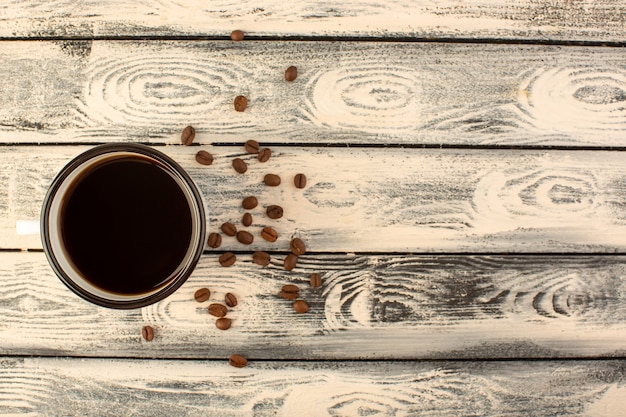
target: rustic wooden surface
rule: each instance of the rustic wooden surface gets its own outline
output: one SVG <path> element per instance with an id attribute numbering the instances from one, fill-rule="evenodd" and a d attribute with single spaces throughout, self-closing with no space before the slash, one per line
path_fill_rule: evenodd
<path id="1" fill-rule="evenodd" d="M 402 415 L 624 416 L 626 353 L 626 95 L 626 2 L 607 0 L 437 1 L 262 2 L 138 1 L 0 1 L 0 416 L 33 415 L 397 416 Z M 38 236 L 16 231 L 17 221 L 36 221 L 50 180 L 70 159 L 97 144 L 127 141 L 151 144 L 180 163 L 196 181 L 207 205 L 210 232 L 227 220 L 240 224 L 242 198 L 256 194 L 261 204 L 253 211 L 255 242 L 248 248 L 227 237 L 221 249 L 207 249 L 190 279 L 174 295 L 155 305 L 132 311 L 107 310 L 84 302 L 64 287 L 48 265 Z M 192 300 L 195 289 L 210 287 L 215 302 L 231 291 L 240 301 L 229 313 L 234 325 L 227 331 L 218 331 L 204 304 Z M 284 284 L 297 284 L 312 310 L 300 315 L 277 294 Z M 281 265 L 293 236 L 302 237 L 309 249 L 292 272 Z M 254 138 L 274 151 L 265 164 L 244 153 L 242 143 Z M 190 123 L 198 129 L 194 146 L 180 146 L 180 131 Z M 216 155 L 213 166 L 197 165 L 193 155 L 202 148 Z M 281 237 L 272 245 L 257 235 L 264 225 L 274 226 Z M 281 220 L 268 220 L 262 208 L 277 203 L 286 209 Z M 216 259 L 224 250 L 236 251 L 236 265 L 222 269 Z M 256 249 L 269 250 L 273 261 L 265 268 L 250 259 Z M 244 93 L 251 103 L 243 114 L 233 111 L 233 97 Z M 261 184 L 264 173 L 280 174 L 284 183 L 273 189 Z M 235 369 L 226 361 L 235 352 L 250 359 L 247 368 Z M 237 174 L 229 163 L 240 156 L 250 164 L 247 174 Z M 310 178 L 306 189 L 296 189 L 290 181 L 300 171 Z M 298 79 L 288 84 L 283 77 L 289 65 L 299 67 Z M 141 340 L 141 326 L 155 327 L 153 342 Z M 314 272 L 322 274 L 322 287 L 311 288 L 307 277 Z M 230 42 L 232 29 L 245 29 L 246 41 Z"/>

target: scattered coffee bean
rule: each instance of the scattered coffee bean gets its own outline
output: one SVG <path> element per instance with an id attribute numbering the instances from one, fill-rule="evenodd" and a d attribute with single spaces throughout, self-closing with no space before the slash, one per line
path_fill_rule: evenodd
<path id="1" fill-rule="evenodd" d="M 216 320 L 216 327 L 221 330 L 227 330 L 231 327 L 232 321 L 230 318 L 225 317 L 221 317 Z"/>
<path id="2" fill-rule="evenodd" d="M 321 278 L 320 274 L 316 273 L 312 273 L 310 276 L 310 286 L 316 288 L 321 286 Z"/>
<path id="3" fill-rule="evenodd" d="M 192 126 L 188 126 L 183 129 L 181 136 L 181 140 L 182 144 L 187 146 L 192 144 L 195 138 L 195 130 Z"/>
<path id="4" fill-rule="evenodd" d="M 246 358 L 238 354 L 234 354 L 230 356 L 229 360 L 229 364 L 234 367 L 241 368 L 242 368 L 246 366 L 248 362 Z"/>
<path id="5" fill-rule="evenodd" d="M 234 224 L 229 222 L 226 222 L 222 224 L 221 228 L 222 232 L 228 236 L 235 236 L 237 232 L 237 228 Z"/>
<path id="6" fill-rule="evenodd" d="M 269 227 L 266 227 L 262 229 L 261 234 L 262 238 L 267 241 L 270 242 L 274 242 L 276 241 L 278 237 L 278 233 L 273 228 Z"/>
<path id="7" fill-rule="evenodd" d="M 299 294 L 299 288 L 295 285 L 291 284 L 287 284 L 282 287 L 282 289 L 280 293 L 281 298 L 288 300 L 292 300 L 298 298 Z"/>
<path id="8" fill-rule="evenodd" d="M 306 247 L 303 241 L 299 238 L 295 238 L 291 240 L 290 245 L 291 250 L 294 255 L 299 256 L 300 256 L 306 253 Z"/>
<path id="9" fill-rule="evenodd" d="M 253 223 L 253 219 L 251 214 L 249 213 L 244 213 L 243 217 L 242 218 L 242 222 L 243 226 L 248 227 Z"/>
<path id="10" fill-rule="evenodd" d="M 235 158 L 232 162 L 232 165 L 236 172 L 243 174 L 247 171 L 247 164 L 243 160 L 239 158 Z"/>
<path id="11" fill-rule="evenodd" d="M 253 262 L 257 264 L 263 266 L 265 266 L 269 265 L 271 259 L 270 255 L 266 252 L 260 251 L 256 251 L 253 255 Z"/>
<path id="12" fill-rule="evenodd" d="M 306 301 L 302 300 L 298 300 L 293 303 L 293 307 L 296 312 L 299 313 L 305 313 L 309 311 L 309 305 Z"/>
<path id="13" fill-rule="evenodd" d="M 224 267 L 229 267 L 233 265 L 236 261 L 236 256 L 234 253 L 230 252 L 226 252 L 219 257 L 219 263 Z"/>
<path id="14" fill-rule="evenodd" d="M 202 150 L 198 151 L 195 157 L 196 161 L 201 164 L 204 165 L 212 165 L 213 161 L 213 156 L 209 152 Z"/>
<path id="15" fill-rule="evenodd" d="M 242 202 L 242 207 L 247 210 L 253 209 L 258 206 L 258 201 L 256 197 L 252 196 L 251 196 L 244 198 Z"/>
<path id="16" fill-rule="evenodd" d="M 278 175 L 272 174 L 266 174 L 264 178 L 264 183 L 268 186 L 276 186 L 280 185 L 281 181 L 281 179 Z"/>
<path id="17" fill-rule="evenodd" d="M 142 328 L 142 336 L 144 340 L 148 341 L 152 341 L 154 337 L 154 330 L 151 326 L 147 325 Z"/>
<path id="18" fill-rule="evenodd" d="M 290 82 L 295 80 L 297 77 L 297 67 L 293 66 L 291 66 L 287 68 L 285 72 L 285 80 Z"/>
<path id="19" fill-rule="evenodd" d="M 292 253 L 288 254 L 284 261 L 284 269 L 288 271 L 290 271 L 294 269 L 296 265 L 298 260 L 298 256 L 297 256 Z"/>
<path id="20" fill-rule="evenodd" d="M 208 306 L 208 310 L 209 314 L 210 314 L 217 317 L 222 317 L 226 316 L 227 312 L 228 312 L 227 307 L 221 304 L 217 303 L 213 303 Z"/>
<path id="21" fill-rule="evenodd" d="M 301 189 L 306 187 L 307 179 L 305 175 L 300 173 L 301 174 L 297 174 L 294 178 L 294 184 L 296 187 L 297 188 Z"/>
<path id="22" fill-rule="evenodd" d="M 233 30 L 231 34 L 231 40 L 236 42 L 241 41 L 244 39 L 244 32 L 240 30 Z"/>
<path id="23" fill-rule="evenodd" d="M 277 205 L 271 205 L 267 207 L 266 212 L 267 216 L 272 219 L 278 219 L 282 217 L 283 215 L 283 208 Z"/>
<path id="24" fill-rule="evenodd" d="M 259 152 L 259 144 L 257 141 L 253 140 L 249 140 L 245 143 L 244 147 L 247 152 L 251 154 L 258 154 Z"/>
<path id="25" fill-rule="evenodd" d="M 222 240 L 222 236 L 218 233 L 213 232 L 209 234 L 207 245 L 212 248 L 217 248 L 221 246 Z"/>
<path id="26" fill-rule="evenodd" d="M 229 292 L 225 296 L 225 303 L 227 306 L 232 308 L 233 307 L 237 306 L 238 302 L 237 297 L 233 294 Z"/>
<path id="27" fill-rule="evenodd" d="M 263 162 L 267 162 L 270 159 L 271 155 L 271 150 L 268 148 L 264 148 L 260 150 L 258 154 L 258 160 L 263 163 Z"/>
<path id="28" fill-rule="evenodd" d="M 237 239 L 240 243 L 248 245 L 253 243 L 254 238 L 252 234 L 246 231 L 238 231 L 237 234 Z"/>
<path id="29" fill-rule="evenodd" d="M 237 112 L 243 112 L 247 108 L 248 102 L 247 98 L 242 95 L 238 95 L 234 100 L 234 107 Z"/>
<path id="30" fill-rule="evenodd" d="M 211 291 L 207 288 L 203 288 L 199 289 L 195 292 L 194 297 L 197 302 L 202 302 L 207 301 L 210 297 Z"/>

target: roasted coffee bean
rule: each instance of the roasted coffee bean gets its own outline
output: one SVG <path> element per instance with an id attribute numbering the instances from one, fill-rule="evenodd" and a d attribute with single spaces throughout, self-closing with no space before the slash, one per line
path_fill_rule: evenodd
<path id="1" fill-rule="evenodd" d="M 293 238 L 290 243 L 291 252 L 297 256 L 300 256 L 306 253 L 306 247 L 303 241 L 299 238 Z"/>
<path id="2" fill-rule="evenodd" d="M 288 271 L 290 271 L 294 269 L 296 265 L 298 260 L 298 256 L 297 256 L 292 253 L 288 254 L 284 261 L 284 269 Z"/>
<path id="3" fill-rule="evenodd" d="M 181 139 L 182 144 L 187 146 L 192 144 L 195 138 L 195 130 L 192 126 L 188 126 L 182 130 Z"/>
<path id="4" fill-rule="evenodd" d="M 291 284 L 287 284 L 283 286 L 281 290 L 280 295 L 283 299 L 292 300 L 298 298 L 299 294 L 299 288 L 295 285 Z"/>
<path id="5" fill-rule="evenodd" d="M 237 297 L 233 294 L 229 292 L 225 296 L 225 303 L 227 306 L 232 308 L 233 307 L 237 306 L 238 302 Z"/>
<path id="6" fill-rule="evenodd" d="M 237 234 L 237 239 L 240 243 L 248 245 L 253 243 L 254 238 L 252 234 L 246 231 L 238 231 Z"/>
<path id="7" fill-rule="evenodd" d="M 259 152 L 259 144 L 257 141 L 253 140 L 249 140 L 245 143 L 244 147 L 247 152 L 251 154 L 258 154 Z"/>
<path id="8" fill-rule="evenodd" d="M 207 288 L 203 288 L 199 289 L 195 292 L 194 297 L 197 302 L 202 302 L 207 301 L 210 297 L 211 291 Z"/>
<path id="9" fill-rule="evenodd" d="M 222 236 L 218 233 L 213 232 L 209 235 L 207 243 L 209 247 L 213 248 L 217 248 L 221 246 L 222 240 Z"/>
<path id="10" fill-rule="evenodd" d="M 293 66 L 291 66 L 287 68 L 285 72 L 285 80 L 290 82 L 295 80 L 297 77 L 297 67 Z"/>
<path id="11" fill-rule="evenodd" d="M 253 219 L 251 214 L 249 213 L 245 213 L 242 218 L 242 222 L 243 226 L 248 227 L 253 223 Z"/>
<path id="12" fill-rule="evenodd" d="M 208 313 L 216 317 L 222 317 L 226 316 L 227 312 L 228 312 L 227 307 L 221 304 L 217 303 L 213 303 L 208 306 Z"/>
<path id="13" fill-rule="evenodd" d="M 226 252 L 219 257 L 219 263 L 224 267 L 228 267 L 233 265 L 236 261 L 236 256 L 234 253 L 230 252 Z"/>
<path id="14" fill-rule="evenodd" d="M 307 179 L 305 175 L 300 173 L 301 174 L 297 174 L 294 178 L 294 184 L 296 187 L 297 188 L 301 189 L 306 187 Z"/>
<path id="15" fill-rule="evenodd" d="M 298 300 L 293 303 L 293 307 L 296 312 L 299 313 L 305 313 L 309 311 L 309 305 L 306 301 L 302 300 Z"/>
<path id="16" fill-rule="evenodd" d="M 213 156 L 209 152 L 202 150 L 198 151 L 195 157 L 196 161 L 201 164 L 204 165 L 212 165 L 213 161 Z"/>
<path id="17" fill-rule="evenodd" d="M 310 286 L 316 288 L 321 286 L 321 278 L 320 274 L 316 273 L 312 273 L 310 276 Z"/>
<path id="18" fill-rule="evenodd" d="M 236 172 L 243 174 L 247 171 L 247 164 L 243 160 L 239 158 L 235 158 L 232 162 L 232 165 Z"/>
<path id="19" fill-rule="evenodd" d="M 283 215 L 283 208 L 277 205 L 271 205 L 267 207 L 266 212 L 267 216 L 272 219 L 278 219 L 282 217 Z"/>
<path id="20" fill-rule="evenodd" d="M 234 367 L 241 368 L 242 368 L 246 366 L 248 362 L 246 358 L 238 354 L 234 354 L 230 356 L 229 360 L 229 364 Z"/>
<path id="21" fill-rule="evenodd" d="M 261 162 L 266 162 L 270 159 L 271 155 L 271 150 L 268 148 L 264 148 L 260 150 L 258 154 L 258 160 Z"/>
<path id="22" fill-rule="evenodd" d="M 259 265 L 265 266 L 269 265 L 271 259 L 270 255 L 266 252 L 260 251 L 255 251 L 253 255 L 253 262 Z"/>
<path id="23" fill-rule="evenodd" d="M 154 330 L 151 326 L 147 325 L 142 328 L 142 337 L 147 341 L 152 341 L 154 337 Z"/>
<path id="24" fill-rule="evenodd" d="M 235 30 L 231 32 L 231 40 L 234 41 L 240 41 L 244 39 L 244 32 L 240 30 Z"/>
<path id="25" fill-rule="evenodd" d="M 258 206 L 258 201 L 256 197 L 252 196 L 251 196 L 244 198 L 242 202 L 242 207 L 247 210 L 253 209 Z"/>
<path id="26" fill-rule="evenodd" d="M 269 242 L 274 242 L 276 241 L 278 237 L 278 233 L 273 228 L 269 227 L 264 227 L 261 232 L 261 235 L 263 239 Z"/>
<path id="27" fill-rule="evenodd" d="M 221 330 L 227 330 L 231 327 L 232 321 L 230 318 L 225 317 L 221 317 L 216 320 L 216 327 Z"/>
<path id="28" fill-rule="evenodd" d="M 229 222 L 226 222 L 222 224 L 221 228 L 222 232 L 228 236 L 235 236 L 237 232 L 237 228 L 234 224 Z"/>
<path id="29" fill-rule="evenodd" d="M 243 112 L 247 108 L 248 102 L 247 98 L 242 95 L 238 95 L 234 100 L 234 107 L 237 112 Z"/>
<path id="30" fill-rule="evenodd" d="M 281 181 L 281 179 L 278 175 L 272 174 L 266 174 L 264 178 L 264 183 L 268 186 L 276 186 L 280 185 Z"/>

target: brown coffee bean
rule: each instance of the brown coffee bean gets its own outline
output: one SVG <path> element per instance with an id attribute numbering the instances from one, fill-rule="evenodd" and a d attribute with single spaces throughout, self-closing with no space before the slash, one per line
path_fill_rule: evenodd
<path id="1" fill-rule="evenodd" d="M 227 307 L 221 304 L 217 303 L 213 303 L 208 306 L 208 310 L 209 314 L 210 314 L 217 317 L 222 317 L 226 316 L 227 312 L 228 312 Z"/>
<path id="2" fill-rule="evenodd" d="M 264 183 L 268 186 L 276 186 L 280 185 L 281 181 L 281 179 L 278 175 L 272 174 L 266 174 L 264 178 Z"/>
<path id="3" fill-rule="evenodd" d="M 224 267 L 229 267 L 233 265 L 236 261 L 236 256 L 234 253 L 230 252 L 226 252 L 219 257 L 219 263 Z"/>
<path id="4" fill-rule="evenodd" d="M 216 320 L 216 327 L 221 330 L 227 330 L 231 327 L 232 321 L 230 318 L 225 317 L 221 317 Z"/>
<path id="5" fill-rule="evenodd" d="M 247 108 L 248 102 L 247 98 L 242 95 L 238 95 L 234 100 L 234 107 L 237 112 L 243 112 Z"/>
<path id="6" fill-rule="evenodd" d="M 143 339 L 147 341 L 152 341 L 154 337 L 154 330 L 151 326 L 147 325 L 145 326 L 143 326 L 142 331 L 141 331 Z"/>
<path id="7" fill-rule="evenodd" d="M 234 367 L 241 368 L 242 368 L 246 366 L 248 362 L 246 358 L 238 354 L 234 354 L 230 356 L 229 360 L 229 364 Z"/>
<path id="8" fill-rule="evenodd" d="M 225 296 L 225 303 L 227 306 L 232 308 L 233 307 L 237 306 L 238 302 L 237 297 L 233 294 L 229 292 Z"/>
<path id="9" fill-rule="evenodd" d="M 299 238 L 293 238 L 290 243 L 291 252 L 297 256 L 300 256 L 306 253 L 306 247 L 303 241 Z"/>
<path id="10" fill-rule="evenodd" d="M 296 312 L 301 314 L 309 311 L 309 305 L 306 301 L 302 300 L 298 300 L 293 303 L 293 307 Z"/>
<path id="11" fill-rule="evenodd" d="M 269 265 L 271 259 L 270 255 L 266 252 L 260 251 L 256 251 L 253 255 L 253 262 L 257 264 L 263 266 L 265 266 Z"/>
<path id="12" fill-rule="evenodd" d="M 284 261 L 284 269 L 288 271 L 290 271 L 294 269 L 296 265 L 298 260 L 298 256 L 297 256 L 292 253 L 288 254 Z"/>
<path id="13" fill-rule="evenodd" d="M 242 202 L 242 207 L 247 210 L 253 209 L 258 206 L 258 201 L 256 197 L 252 196 L 251 196 L 244 198 Z"/>
<path id="14" fill-rule="evenodd" d="M 201 164 L 204 165 L 212 165 L 213 161 L 213 156 L 209 152 L 202 150 L 198 151 L 195 157 L 196 161 Z"/>
<path id="15" fill-rule="evenodd" d="M 305 175 L 300 173 L 301 174 L 297 174 L 294 178 L 294 185 L 298 188 L 300 189 L 305 188 L 307 181 L 307 179 Z"/>
<path id="16" fill-rule="evenodd" d="M 321 278 L 320 274 L 316 273 L 312 273 L 310 276 L 310 286 L 316 288 L 321 286 Z"/>
<path id="17" fill-rule="evenodd" d="M 195 138 L 195 130 L 192 126 L 188 126 L 183 129 L 181 136 L 181 140 L 182 144 L 187 146 L 192 144 Z"/>
<path id="18" fill-rule="evenodd" d="M 266 227 L 262 229 L 261 234 L 262 238 L 267 241 L 270 242 L 274 242 L 277 240 L 278 234 L 273 228 L 269 227 Z"/>
<path id="19" fill-rule="evenodd" d="M 242 222 L 243 226 L 248 227 L 253 223 L 253 219 L 251 214 L 249 213 L 244 213 L 243 217 L 242 218 Z"/>
<path id="20" fill-rule="evenodd" d="M 244 36 L 244 32 L 240 30 L 235 30 L 231 32 L 231 36 L 230 36 L 232 41 L 236 41 L 237 42 L 243 40 L 245 35 Z"/>
<path id="21" fill-rule="evenodd" d="M 251 154 L 258 154 L 259 152 L 259 144 L 257 141 L 253 140 L 249 140 L 245 143 L 244 147 L 247 152 Z"/>
<path id="22" fill-rule="evenodd" d="M 271 150 L 268 148 L 264 148 L 260 150 L 258 154 L 258 160 L 261 162 L 266 162 L 270 159 L 271 155 Z"/>
<path id="23" fill-rule="evenodd" d="M 267 216 L 272 219 L 278 219 L 282 217 L 283 215 L 283 208 L 277 205 L 271 205 L 267 207 L 266 212 Z"/>
<path id="24" fill-rule="evenodd" d="M 221 246 L 222 240 L 222 236 L 218 233 L 213 232 L 209 235 L 207 243 L 209 247 L 213 248 L 217 248 Z"/>
<path id="25" fill-rule="evenodd" d="M 291 66 L 287 68 L 285 72 L 285 80 L 290 82 L 295 80 L 297 77 L 297 67 L 293 66 Z"/>
<path id="26" fill-rule="evenodd" d="M 211 291 L 207 288 L 201 288 L 196 291 L 194 295 L 194 299 L 198 302 L 202 302 L 207 301 L 210 297 Z"/>
<path id="27" fill-rule="evenodd" d="M 243 160 L 239 158 L 235 158 L 232 162 L 232 165 L 236 172 L 243 174 L 247 171 L 247 164 Z"/>
<path id="28" fill-rule="evenodd" d="M 282 287 L 280 294 L 281 298 L 289 300 L 292 300 L 298 298 L 299 294 L 299 288 L 295 285 L 291 284 L 287 284 Z"/>
<path id="29" fill-rule="evenodd" d="M 237 234 L 237 239 L 240 243 L 248 245 L 253 243 L 254 238 L 252 234 L 246 231 L 238 231 Z"/>
<path id="30" fill-rule="evenodd" d="M 228 236 L 235 236 L 237 232 L 237 228 L 234 224 L 229 222 L 226 222 L 222 224 L 221 228 L 222 232 Z"/>

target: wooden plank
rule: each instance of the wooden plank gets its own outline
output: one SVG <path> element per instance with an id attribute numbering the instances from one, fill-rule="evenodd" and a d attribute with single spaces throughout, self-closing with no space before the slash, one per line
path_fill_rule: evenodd
<path id="1" fill-rule="evenodd" d="M 304 255 L 295 270 L 288 272 L 282 268 L 283 255 L 274 253 L 272 262 L 266 269 L 253 263 L 250 254 L 239 254 L 237 263 L 229 268 L 219 267 L 216 255 L 204 255 L 192 277 L 174 294 L 162 302 L 138 310 L 120 311 L 98 307 L 82 301 L 62 285 L 48 265 L 42 253 L 0 252 L 0 316 L 0 355 L 52 355 L 207 359 L 227 357 L 240 349 L 251 359 L 477 359 L 623 357 L 626 350 L 626 256 L 530 256 Z M 229 331 L 218 330 L 206 309 L 210 302 L 222 302 L 227 291 L 236 294 L 240 303 L 226 314 L 234 321 Z M 297 315 L 290 301 L 283 300 L 278 294 L 284 284 L 296 284 L 300 289 L 300 297 L 310 304 L 310 312 Z M 202 304 L 192 298 L 196 290 L 205 286 L 212 291 L 211 299 Z M 141 327 L 151 325 L 157 334 L 151 343 L 141 340 Z M 314 272 L 322 274 L 323 285 L 317 289 L 309 286 L 309 275 Z"/>
<path id="2" fill-rule="evenodd" d="M 25 4 L 4 0 L 0 4 L 0 37 L 26 37 L 173 36 L 228 36 L 233 29 L 243 29 L 251 36 L 355 36 L 359 37 L 460 38 L 617 41 L 624 41 L 625 2 L 620 0 L 568 1 L 540 0 L 498 1 L 468 0 L 464 1 L 444 0 L 433 2 L 428 0 L 383 2 L 368 0 L 353 0 L 339 4 L 311 0 L 286 3 L 274 0 L 266 0 L 252 4 L 220 0 L 210 2 L 165 0 L 86 2 L 32 0 Z"/>
<path id="3" fill-rule="evenodd" d="M 171 41 L 60 41 L 56 42 L 0 42 L 0 142 L 54 143 L 129 141 L 178 144 L 182 128 L 191 123 L 198 129 L 197 143 L 233 143 L 247 137 L 270 143 L 296 143 L 569 146 L 626 146 L 623 132 L 626 125 L 626 58 L 619 48 L 506 45 L 373 42 L 277 42 Z M 241 93 L 249 98 L 249 106 L 243 114 L 233 110 L 233 98 Z M 292 64 L 300 68 L 298 77 L 292 84 L 284 80 L 284 70 Z"/>
<path id="4" fill-rule="evenodd" d="M 229 416 L 253 415 L 258 416 L 349 416 L 366 415 L 389 416 L 408 415 L 435 416 L 561 416 L 618 417 L 623 415 L 623 404 L 626 388 L 624 381 L 625 361 L 537 362 L 358 362 L 342 363 L 252 362 L 244 369 L 231 368 L 225 360 L 214 362 L 201 361 L 107 360 L 56 358 L 0 358 L 0 415 L 115 415 L 152 416 L 158 415 Z"/>
<path id="5" fill-rule="evenodd" d="M 195 180 L 203 194 L 208 208 L 208 228 L 216 232 L 228 220 L 241 226 L 242 199 L 253 194 L 259 199 L 259 206 L 251 211 L 254 221 L 249 230 L 257 236 L 252 249 L 288 250 L 288 241 L 296 234 L 304 239 L 312 251 L 373 252 L 618 252 L 626 248 L 626 210 L 624 186 L 626 174 L 626 154 L 622 152 L 585 151 L 522 150 L 317 148 L 273 147 L 274 154 L 268 163 L 261 163 L 241 147 L 202 147 L 167 146 L 159 148 L 181 164 Z M 4 146 L 0 155 L 0 178 L 6 186 L 0 189 L 0 248 L 41 248 L 40 237 L 17 235 L 15 223 L 20 219 L 38 220 L 43 198 L 52 178 L 65 163 L 89 147 L 75 146 Z M 261 229 L 269 224 L 275 227 L 281 238 L 272 245 L 259 238 Z M 198 164 L 194 157 L 198 149 L 207 149 L 216 156 L 212 167 Z M 272 203 L 284 207 L 284 217 L 278 220 L 267 219 L 265 208 Z M 249 163 L 248 173 L 236 174 L 230 163 L 239 155 Z M 266 173 L 279 174 L 284 182 L 278 187 L 267 187 L 262 182 Z M 294 188 L 293 177 L 300 171 L 310 179 L 304 190 Z M 232 239 L 224 239 L 223 249 L 251 250 Z"/>

